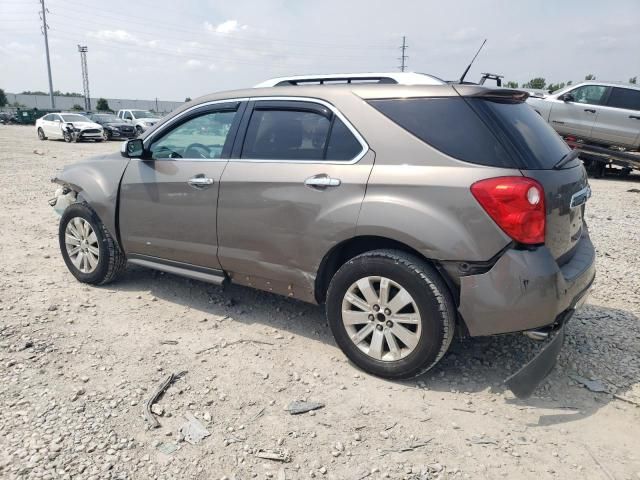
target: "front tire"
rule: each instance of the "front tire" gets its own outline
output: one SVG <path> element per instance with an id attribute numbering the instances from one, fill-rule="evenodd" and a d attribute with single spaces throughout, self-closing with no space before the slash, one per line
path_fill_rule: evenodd
<path id="1" fill-rule="evenodd" d="M 61 218 L 59 228 L 59 244 L 63 258 L 69 270 L 79 282 L 97 285 L 107 284 L 115 279 L 126 267 L 126 258 L 115 239 L 111 235 L 93 210 L 84 203 L 74 203 L 65 210 Z"/>
<path id="2" fill-rule="evenodd" d="M 107 141 L 111 139 L 111 136 L 108 130 L 106 129 L 104 129 L 103 132 L 103 140 Z"/>
<path id="3" fill-rule="evenodd" d="M 70 132 L 69 132 L 65 130 L 63 133 L 63 137 L 64 141 L 68 143 L 72 142 L 73 138 Z"/>
<path id="4" fill-rule="evenodd" d="M 143 129 L 138 124 L 135 128 L 137 136 L 139 137 L 140 136 L 144 133 Z"/>
<path id="5" fill-rule="evenodd" d="M 48 139 L 47 138 L 46 135 L 45 135 L 43 130 L 40 126 L 37 131 L 38 136 L 39 140 L 43 141 Z"/>
<path id="6" fill-rule="evenodd" d="M 397 379 L 415 377 L 430 369 L 444 356 L 453 338 L 455 322 L 455 308 L 448 289 L 438 272 L 425 261 L 414 255 L 394 250 L 375 250 L 358 256 L 350 260 L 340 268 L 331 281 L 327 295 L 327 318 L 337 344 L 351 361 L 365 371 L 384 378 Z"/>

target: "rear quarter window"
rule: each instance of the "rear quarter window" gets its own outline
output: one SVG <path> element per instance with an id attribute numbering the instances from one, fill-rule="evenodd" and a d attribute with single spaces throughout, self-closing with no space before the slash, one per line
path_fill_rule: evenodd
<path id="1" fill-rule="evenodd" d="M 448 155 L 457 159 L 477 164 L 500 167 L 513 167 L 513 161 L 495 136 L 461 97 L 449 97 L 445 98 L 420 98 L 369 100 L 371 105 L 393 121 L 427 144 Z"/>
<path id="2" fill-rule="evenodd" d="M 452 157 L 466 162 L 494 167 L 532 169 L 549 169 L 570 150 L 556 132 L 527 104 L 480 98 L 447 97 L 443 98 L 419 98 L 374 100 L 368 101 L 372 106 L 424 142 Z"/>

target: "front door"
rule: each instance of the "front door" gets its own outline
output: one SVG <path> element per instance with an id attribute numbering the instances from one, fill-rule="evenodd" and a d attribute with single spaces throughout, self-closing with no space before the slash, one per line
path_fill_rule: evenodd
<path id="1" fill-rule="evenodd" d="M 57 114 L 46 115 L 50 120 L 44 120 L 44 130 L 47 137 L 52 138 L 62 138 L 62 132 L 61 128 L 62 122 L 62 118 Z"/>
<path id="2" fill-rule="evenodd" d="M 558 100 L 554 101 L 550 115 L 549 121 L 555 130 L 562 135 L 573 135 L 582 138 L 589 138 L 594 124 L 596 120 L 599 108 L 602 104 L 607 94 L 608 87 L 599 85 L 583 85 L 565 93 Z M 570 94 L 574 98 L 566 101 L 561 99 Z"/>
<path id="3" fill-rule="evenodd" d="M 132 159 L 125 172 L 121 185 L 119 216 L 121 237 L 124 248 L 128 255 L 133 254 L 208 268 L 218 269 L 216 214 L 220 178 L 227 162 L 239 118 L 238 108 L 241 104 L 237 103 L 220 103 L 198 108 L 179 117 L 146 140 L 144 159 Z"/>
<path id="4" fill-rule="evenodd" d="M 312 301 L 314 279 L 322 257 L 337 243 L 354 235 L 358 216 L 374 157 L 362 139 L 332 107 L 320 102 L 295 100 L 259 100 L 248 107 L 233 153 L 222 178 L 218 213 L 219 256 L 223 269 L 230 273 L 234 282 Z"/>

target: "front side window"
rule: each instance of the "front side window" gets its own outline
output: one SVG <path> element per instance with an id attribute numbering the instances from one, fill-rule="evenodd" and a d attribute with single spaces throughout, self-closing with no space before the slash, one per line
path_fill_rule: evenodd
<path id="1" fill-rule="evenodd" d="M 596 105 L 601 105 L 605 94 L 607 90 L 607 86 L 593 85 L 584 85 L 569 92 L 573 97 L 573 101 L 577 103 Z"/>
<path id="2" fill-rule="evenodd" d="M 173 129 L 152 143 L 150 150 L 153 159 L 214 159 L 221 158 L 224 145 L 226 141 L 236 113 L 235 111 L 219 111 L 208 113 L 188 120 Z"/>
<path id="3" fill-rule="evenodd" d="M 124 119 L 129 120 L 133 119 L 132 118 L 132 117 L 131 113 L 127 112 L 126 111 L 123 115 Z"/>
<path id="4" fill-rule="evenodd" d="M 640 111 L 640 90 L 625 88 L 614 87 L 607 102 L 607 106 L 630 110 L 636 110 Z"/>
<path id="5" fill-rule="evenodd" d="M 318 161 L 326 160 L 345 161 L 354 159 L 362 150 L 362 146 L 343 122 L 331 112 L 322 113 L 310 110 L 283 109 L 273 108 L 263 109 L 259 108 L 253 111 L 248 127 L 240 158 L 251 159 Z"/>

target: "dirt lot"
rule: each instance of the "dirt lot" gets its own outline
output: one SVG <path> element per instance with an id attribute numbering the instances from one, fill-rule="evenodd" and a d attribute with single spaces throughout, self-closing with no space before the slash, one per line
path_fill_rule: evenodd
<path id="1" fill-rule="evenodd" d="M 70 144 L 38 141 L 33 128 L 0 125 L 0 369 L 0 478 L 156 479 L 339 478 L 355 479 L 400 478 L 635 479 L 640 479 L 640 409 L 629 402 L 640 402 L 640 178 L 591 180 L 594 196 L 589 202 L 587 218 L 598 252 L 598 278 L 588 305 L 571 321 L 560 363 L 531 400 L 516 400 L 500 383 L 539 347 L 520 335 L 458 342 L 435 370 L 413 382 L 388 382 L 366 375 L 349 364 L 333 342 L 321 308 L 238 287 L 222 288 L 131 266 L 120 282 L 96 289 L 74 281 L 58 253 L 57 217 L 47 203 L 55 188 L 48 181 L 57 168 L 90 155 L 117 150 L 120 144 Z M 142 407 L 158 384 L 171 372 L 187 371 L 159 401 L 161 429 L 147 430 Z M 178 430 L 190 411 L 212 434 L 197 445 L 179 441 Z M 283 407 L 296 398 L 325 402 L 326 406 L 314 412 L 292 417 Z M 290 457 L 288 464 L 257 457 L 259 450 L 284 449 Z M 576 374 L 596 381 L 607 392 L 593 393 L 572 379 Z"/>

